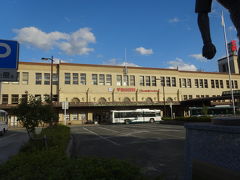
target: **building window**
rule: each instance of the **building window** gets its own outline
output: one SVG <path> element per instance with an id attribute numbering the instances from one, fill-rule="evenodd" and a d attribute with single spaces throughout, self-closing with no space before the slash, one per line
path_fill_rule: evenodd
<path id="1" fill-rule="evenodd" d="M 49 85 L 50 83 L 50 73 L 44 73 L 44 85 Z"/>
<path id="2" fill-rule="evenodd" d="M 187 100 L 187 95 L 183 95 L 183 100 Z"/>
<path id="3" fill-rule="evenodd" d="M 145 85 L 144 80 L 144 76 L 140 76 L 140 86 L 144 86 Z"/>
<path id="4" fill-rule="evenodd" d="M 71 120 L 80 120 L 78 118 L 78 114 L 76 113 L 72 113 L 71 116 Z"/>
<path id="5" fill-rule="evenodd" d="M 195 81 L 195 88 L 199 88 L 199 83 L 198 79 L 193 80 Z"/>
<path id="6" fill-rule="evenodd" d="M 71 82 L 71 74 L 69 73 L 65 73 L 65 84 L 70 84 Z"/>
<path id="7" fill-rule="evenodd" d="M 45 94 L 44 94 L 43 98 L 44 96 L 44 101 L 46 101 L 50 100 L 50 96 L 51 95 Z"/>
<path id="8" fill-rule="evenodd" d="M 187 79 L 187 87 L 190 88 L 192 87 L 191 83 L 191 79 Z"/>
<path id="9" fill-rule="evenodd" d="M 99 85 L 105 85 L 105 75 L 103 74 L 99 74 Z"/>
<path id="10" fill-rule="evenodd" d="M 206 79 L 204 79 L 204 87 L 207 88 L 208 88 L 208 80 Z"/>
<path id="11" fill-rule="evenodd" d="M 17 94 L 12 94 L 12 104 L 18 104 L 19 100 L 19 95 Z"/>
<path id="12" fill-rule="evenodd" d="M 200 95 L 196 95 L 196 98 L 200 98 Z"/>
<path id="13" fill-rule="evenodd" d="M 211 88 L 215 88 L 215 85 L 214 80 L 211 80 Z"/>
<path id="14" fill-rule="evenodd" d="M 92 74 L 92 84 L 94 85 L 98 85 L 98 75 L 96 74 Z"/>
<path id="15" fill-rule="evenodd" d="M 152 86 L 156 86 L 156 76 L 152 76 L 151 78 L 152 82 Z"/>
<path id="16" fill-rule="evenodd" d="M 112 75 L 111 74 L 107 74 L 106 77 L 106 85 L 111 86 L 112 84 Z"/>
<path id="17" fill-rule="evenodd" d="M 8 94 L 2 94 L 2 104 L 8 104 Z"/>
<path id="18" fill-rule="evenodd" d="M 86 73 L 80 73 L 80 84 L 82 85 L 86 85 Z"/>
<path id="19" fill-rule="evenodd" d="M 36 76 L 35 80 L 37 81 L 35 82 L 37 85 L 41 85 L 42 83 L 42 73 L 35 73 Z"/>
<path id="20" fill-rule="evenodd" d="M 122 86 L 122 75 L 117 75 L 117 86 Z"/>
<path id="21" fill-rule="evenodd" d="M 52 100 L 52 101 L 57 102 L 58 100 L 58 95 L 53 95 Z"/>
<path id="22" fill-rule="evenodd" d="M 203 88 L 203 79 L 199 79 L 199 87 L 202 88 Z"/>
<path id="23" fill-rule="evenodd" d="M 57 73 L 53 73 L 53 78 L 52 76 L 53 80 L 52 78 L 52 84 L 54 85 L 58 85 L 58 74 Z"/>
<path id="24" fill-rule="evenodd" d="M 15 84 L 19 84 L 20 74 L 21 73 L 17 72 L 16 81 L 11 83 Z"/>
<path id="25" fill-rule="evenodd" d="M 227 88 L 230 88 L 229 80 L 226 80 L 226 84 Z"/>
<path id="26" fill-rule="evenodd" d="M 234 88 L 237 89 L 238 89 L 238 83 L 235 79 L 234 84 Z"/>
<path id="27" fill-rule="evenodd" d="M 224 80 L 220 80 L 220 88 L 224 88 L 223 81 Z"/>
<path id="28" fill-rule="evenodd" d="M 172 77 L 172 86 L 175 87 L 176 87 L 176 78 L 174 77 Z"/>
<path id="29" fill-rule="evenodd" d="M 189 99 L 192 99 L 194 97 L 191 95 L 189 95 Z"/>
<path id="30" fill-rule="evenodd" d="M 123 86 L 128 86 L 129 84 L 129 82 L 128 75 L 124 75 L 123 78 Z"/>
<path id="31" fill-rule="evenodd" d="M 73 78 L 72 76 L 73 80 L 73 82 L 72 80 L 73 84 L 79 84 L 79 77 L 78 73 L 73 73 Z"/>
<path id="32" fill-rule="evenodd" d="M 146 86 L 150 86 L 150 76 L 146 76 Z"/>
<path id="33" fill-rule="evenodd" d="M 179 87 L 182 87 L 182 82 L 180 77 L 179 80 Z"/>
<path id="34" fill-rule="evenodd" d="M 23 72 L 22 75 L 22 84 L 28 84 L 29 78 L 29 73 L 27 72 Z"/>
<path id="35" fill-rule="evenodd" d="M 22 96 L 21 100 L 27 100 L 28 99 L 28 95 L 26 94 L 22 94 Z"/>
<path id="36" fill-rule="evenodd" d="M 215 82 L 216 88 L 219 88 L 219 80 L 215 80 Z"/>
<path id="37" fill-rule="evenodd" d="M 134 75 L 130 75 L 130 86 L 135 86 L 135 76 Z"/>
<path id="38" fill-rule="evenodd" d="M 36 100 L 41 100 L 41 95 L 40 94 L 36 94 L 35 97 Z"/>
<path id="39" fill-rule="evenodd" d="M 170 77 L 166 77 L 166 86 L 170 87 L 171 86 L 171 82 Z"/>
<path id="40" fill-rule="evenodd" d="M 186 79 L 184 77 L 182 80 L 182 87 L 186 88 Z"/>
<path id="41" fill-rule="evenodd" d="M 161 76 L 160 78 L 161 86 L 165 86 L 165 77 Z"/>

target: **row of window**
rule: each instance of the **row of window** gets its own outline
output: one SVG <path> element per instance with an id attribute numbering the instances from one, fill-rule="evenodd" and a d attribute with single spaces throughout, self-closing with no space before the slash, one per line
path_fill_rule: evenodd
<path id="1" fill-rule="evenodd" d="M 160 81 L 160 85 L 163 86 L 172 87 L 176 87 L 176 77 L 167 77 L 161 76 L 160 79 L 159 79 L 155 76 L 140 76 L 139 79 L 140 77 L 139 85 L 142 86 L 157 86 L 157 80 L 161 80 Z M 188 78 L 179 78 L 179 87 L 184 88 L 193 88 L 191 87 L 200 88 L 209 88 L 209 84 L 208 79 L 194 79 L 194 84 L 193 86 L 192 79 Z M 65 79 L 64 83 L 67 84 L 81 85 L 85 85 L 87 84 L 86 73 L 65 73 Z M 112 75 L 110 74 L 92 74 L 91 84 L 94 85 L 103 85 L 112 86 Z M 116 85 L 119 86 L 135 86 L 136 82 L 135 75 L 117 75 L 116 78 Z M 35 73 L 35 84 L 38 85 L 50 85 L 51 78 L 50 73 Z M 212 79 L 210 80 L 211 84 L 211 88 L 224 88 L 224 81 L 222 80 L 216 80 Z M 29 72 L 22 72 L 22 84 L 26 84 L 25 85 L 29 84 Z M 57 73 L 53 73 L 53 82 L 52 80 L 53 85 L 57 85 L 59 81 Z M 238 83 L 236 80 L 232 80 L 232 88 L 238 89 Z M 230 81 L 226 79 L 226 87 L 230 89 Z M 18 83 L 19 81 L 20 73 L 18 73 Z"/>
<path id="2" fill-rule="evenodd" d="M 45 85 L 49 85 L 51 80 L 51 78 L 50 73 L 35 73 L 35 84 L 38 85 L 44 84 Z M 53 73 L 52 76 L 52 83 L 53 85 L 57 85 L 58 83 L 58 75 L 55 73 Z"/>
<path id="3" fill-rule="evenodd" d="M 11 104 L 18 104 L 20 99 L 22 98 L 23 99 L 27 98 L 27 94 L 23 94 L 22 93 L 21 98 L 19 94 L 12 94 L 10 95 L 6 94 L 2 94 L 2 104 L 9 104 L 9 95 L 11 99 Z M 58 101 L 58 95 L 53 95 L 53 96 L 52 100 L 54 101 Z M 44 95 L 44 100 L 49 99 L 49 95 L 45 94 L 47 95 Z M 41 96 L 40 94 L 36 94 L 35 97 L 35 98 L 39 98 L 40 100 Z"/>
<path id="4" fill-rule="evenodd" d="M 193 95 L 183 95 L 183 100 L 188 100 L 193 99 Z M 208 98 L 211 96 L 207 95 L 196 95 L 195 98 Z M 220 95 L 212 95 L 212 97 L 218 97 L 222 95 Z M 226 100 L 217 100 L 218 101 L 223 101 L 223 102 Z M 215 102 L 216 100 L 212 100 Z"/>
<path id="5" fill-rule="evenodd" d="M 194 87 L 197 88 L 209 88 L 208 81 L 207 79 L 194 79 Z M 181 78 L 179 80 L 179 86 L 183 88 L 192 88 L 192 81 L 191 79 Z M 212 78 L 211 83 L 211 88 L 224 88 L 224 81 L 222 80 L 213 80 Z M 232 80 L 232 88 L 238 89 L 236 88 L 238 88 L 238 84 L 237 80 Z M 226 87 L 229 88 L 230 88 L 230 84 L 229 82 L 231 81 L 227 80 L 226 81 Z"/>

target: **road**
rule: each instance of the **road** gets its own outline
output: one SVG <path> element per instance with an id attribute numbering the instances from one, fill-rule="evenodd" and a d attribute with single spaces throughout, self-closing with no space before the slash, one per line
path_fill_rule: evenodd
<path id="1" fill-rule="evenodd" d="M 185 130 L 183 126 L 178 126 L 158 124 L 144 124 L 114 125 L 81 126 L 74 126 L 70 128 L 73 135 L 74 147 L 72 152 L 74 156 L 88 156 L 124 159 L 134 163 L 141 167 L 144 173 L 148 175 L 157 175 L 164 174 L 171 179 L 177 177 L 182 180 L 184 171 L 184 152 L 185 134 Z"/>
<path id="2" fill-rule="evenodd" d="M 0 164 L 4 162 L 10 158 L 12 156 L 18 153 L 21 146 L 28 141 L 28 136 L 25 130 L 17 129 L 19 130 L 10 129 L 4 136 L 0 136 Z"/>

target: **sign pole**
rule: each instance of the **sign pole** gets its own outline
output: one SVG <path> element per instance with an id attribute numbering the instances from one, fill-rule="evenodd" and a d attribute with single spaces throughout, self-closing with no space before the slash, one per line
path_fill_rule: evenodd
<path id="1" fill-rule="evenodd" d="M 67 124 L 66 111 L 66 102 L 64 102 L 64 107 L 65 105 L 64 112 L 64 120 L 66 126 Z"/>
<path id="2" fill-rule="evenodd" d="M 229 83 L 231 91 L 232 104 L 233 108 L 233 112 L 234 116 L 236 114 L 235 109 L 234 95 L 233 91 L 233 87 L 231 75 L 230 61 L 229 56 L 227 43 L 226 28 L 225 24 L 223 10 L 222 12 L 222 17 L 221 15 L 223 29 L 225 44 L 226 53 L 227 59 L 229 78 Z"/>

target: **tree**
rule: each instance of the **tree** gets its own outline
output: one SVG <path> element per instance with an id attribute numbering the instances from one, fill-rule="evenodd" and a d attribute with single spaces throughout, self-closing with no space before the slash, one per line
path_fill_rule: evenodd
<path id="1" fill-rule="evenodd" d="M 17 116 L 17 120 L 21 122 L 22 124 L 26 129 L 30 138 L 32 138 L 31 134 L 32 135 L 35 135 L 35 129 L 41 122 L 51 125 L 59 119 L 54 111 L 52 103 L 48 102 L 47 101 L 44 105 L 42 102 L 40 98 L 35 98 L 35 97 L 31 95 L 27 95 L 27 98 L 22 98 L 20 103 L 13 111 L 15 116 L 16 115 Z"/>

